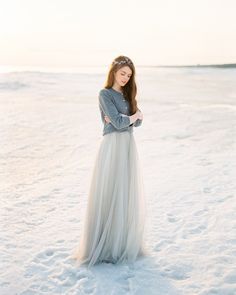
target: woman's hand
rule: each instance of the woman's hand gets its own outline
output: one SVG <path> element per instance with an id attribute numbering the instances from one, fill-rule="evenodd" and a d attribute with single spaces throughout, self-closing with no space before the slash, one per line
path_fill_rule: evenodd
<path id="1" fill-rule="evenodd" d="M 138 116 L 138 119 L 143 120 L 143 116 L 142 112 L 138 109 L 138 111 L 136 112 Z"/>
<path id="2" fill-rule="evenodd" d="M 104 120 L 105 118 L 106 123 L 110 123 L 111 121 L 108 116 L 105 115 Z"/>
<path id="3" fill-rule="evenodd" d="M 143 120 L 143 116 L 142 112 L 138 109 L 135 114 L 134 114 L 130 116 L 129 115 L 130 120 L 130 124 L 132 124 L 138 119 Z"/>

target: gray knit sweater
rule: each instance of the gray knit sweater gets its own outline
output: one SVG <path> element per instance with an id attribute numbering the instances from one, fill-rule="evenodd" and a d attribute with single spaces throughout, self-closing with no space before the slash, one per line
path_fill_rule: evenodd
<path id="1" fill-rule="evenodd" d="M 130 124 L 130 118 L 129 120 L 130 112 L 130 107 L 129 103 L 125 98 L 121 92 L 119 92 L 112 88 L 102 88 L 99 93 L 99 107 L 102 121 L 104 125 L 103 130 L 103 135 L 114 131 L 119 132 L 128 131 L 133 132 L 133 126 L 137 127 L 142 124 L 142 120 L 138 119 L 132 124 Z M 110 123 L 107 123 L 104 118 L 105 115 L 108 116 L 111 121 Z"/>

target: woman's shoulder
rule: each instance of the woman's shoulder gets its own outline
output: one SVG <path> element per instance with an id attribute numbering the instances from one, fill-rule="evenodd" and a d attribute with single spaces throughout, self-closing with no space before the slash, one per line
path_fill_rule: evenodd
<path id="1" fill-rule="evenodd" d="M 113 98 L 112 93 L 109 88 L 104 88 L 100 89 L 99 93 L 99 97 L 104 98 L 106 98 L 109 99 L 107 98 L 112 99 Z"/>
<path id="2" fill-rule="evenodd" d="M 110 88 L 105 88 L 105 87 L 101 89 L 100 88 L 99 94 L 107 94 L 111 93 L 110 90 Z"/>

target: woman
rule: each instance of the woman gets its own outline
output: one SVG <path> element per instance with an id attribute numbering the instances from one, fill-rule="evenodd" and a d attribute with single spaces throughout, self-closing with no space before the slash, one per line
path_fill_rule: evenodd
<path id="1" fill-rule="evenodd" d="M 97 263 L 106 262 L 118 263 L 133 262 L 139 257 L 146 253 L 143 242 L 144 228 L 144 224 L 146 207 L 144 199 L 142 174 L 140 173 L 139 160 L 136 145 L 133 134 L 133 127 L 141 126 L 143 118 L 142 112 L 137 107 L 137 102 L 135 98 L 137 90 L 135 80 L 135 68 L 131 60 L 125 56 L 118 56 L 111 64 L 106 83 L 104 88 L 99 91 L 99 108 L 103 124 L 103 138 L 96 157 L 89 193 L 86 215 L 82 234 L 79 246 L 73 257 L 77 259 L 80 264 L 87 264 L 89 267 Z"/>

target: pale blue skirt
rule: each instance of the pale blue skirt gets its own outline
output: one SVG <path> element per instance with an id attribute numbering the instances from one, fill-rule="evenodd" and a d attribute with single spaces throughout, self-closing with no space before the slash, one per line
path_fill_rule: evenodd
<path id="1" fill-rule="evenodd" d="M 88 196 L 87 209 L 78 247 L 73 255 L 79 264 L 86 264 L 91 266 L 97 263 L 106 262 L 119 263 L 134 262 L 138 257 L 146 255 L 146 251 L 144 241 L 144 236 L 146 209 L 146 204 L 144 196 L 143 178 L 140 166 L 138 154 L 133 132 L 125 131 L 123 132 L 112 132 L 104 135 L 99 148 L 93 170 L 91 182 Z"/>

